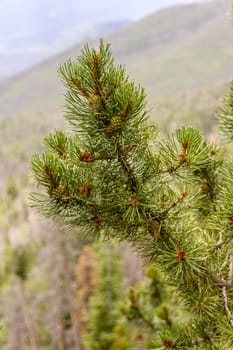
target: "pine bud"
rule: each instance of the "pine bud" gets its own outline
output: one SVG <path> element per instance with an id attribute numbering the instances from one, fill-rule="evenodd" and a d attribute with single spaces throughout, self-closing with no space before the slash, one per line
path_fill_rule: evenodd
<path id="1" fill-rule="evenodd" d="M 176 348 L 177 347 L 175 343 L 174 343 L 170 340 L 168 340 L 163 344 L 165 349 Z"/>
<path id="2" fill-rule="evenodd" d="M 81 157 L 81 161 L 88 163 L 90 163 L 92 159 L 91 154 L 90 152 L 82 152 Z"/>
<path id="3" fill-rule="evenodd" d="M 182 249 L 176 252 L 176 259 L 182 261 L 186 260 L 185 259 L 185 257 L 186 253 L 184 249 Z"/>
<path id="4" fill-rule="evenodd" d="M 97 228 L 101 226 L 101 221 L 98 217 L 94 217 L 93 219 L 92 217 L 92 222 L 95 227 Z"/>
<path id="5" fill-rule="evenodd" d="M 136 196 L 134 194 L 131 198 L 130 204 L 132 204 L 130 205 L 134 207 L 138 206 L 139 202 Z"/>
<path id="6" fill-rule="evenodd" d="M 228 218 L 228 223 L 229 225 L 233 225 L 233 216 Z"/>
<path id="7" fill-rule="evenodd" d="M 79 189 L 79 192 L 83 194 L 85 196 L 90 196 L 91 191 L 91 187 L 87 184 L 83 184 Z"/>

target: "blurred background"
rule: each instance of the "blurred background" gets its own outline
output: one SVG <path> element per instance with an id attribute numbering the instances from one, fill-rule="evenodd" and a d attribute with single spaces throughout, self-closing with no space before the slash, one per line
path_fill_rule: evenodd
<path id="1" fill-rule="evenodd" d="M 40 1 L 20 0 L 2 0 L 0 6 L 0 37 L 1 41 L 0 52 L 0 78 L 8 77 L 20 72 L 41 61 L 84 40 L 97 37 L 113 31 L 154 11 L 164 7 L 182 2 L 182 0 L 161 0 L 155 1 L 151 0 L 130 2 L 118 1 L 102 1 L 96 2 L 89 0 L 83 3 L 73 0 L 66 1 L 60 0 Z M 183 0 L 183 4 L 189 2 Z"/>
<path id="2" fill-rule="evenodd" d="M 1 260 L 0 265 L 1 292 L 0 297 L 0 318 L 4 324 L 0 336 L 0 348 L 4 350 L 65 350 L 98 349 L 85 340 L 93 326 L 92 311 L 98 300 L 105 300 L 100 284 L 106 261 L 112 261 L 112 287 L 122 291 L 119 300 L 129 286 L 136 286 L 140 291 L 155 278 L 158 287 L 157 275 L 150 273 L 145 281 L 145 272 L 141 263 L 126 244 L 120 248 L 108 246 L 104 249 L 84 239 L 77 239 L 77 232 L 64 234 L 59 226 L 42 220 L 28 207 L 28 194 L 33 188 L 30 172 L 30 159 L 33 152 L 42 151 L 42 138 L 55 128 L 68 128 L 63 118 L 63 87 L 57 74 L 57 67 L 67 59 L 76 57 L 85 43 L 96 46 L 100 37 L 111 44 L 116 62 L 124 64 L 129 75 L 146 90 L 151 119 L 157 123 L 163 134 L 180 125 L 192 125 L 200 128 L 205 135 L 212 140 L 218 140 L 215 115 L 228 88 L 233 72 L 233 33 L 230 0 L 189 1 L 167 0 L 119 1 L 95 0 L 1 0 L 0 5 L 0 221 Z M 105 348 L 111 350 L 146 349 L 146 336 L 142 325 L 131 328 L 132 342 Z M 125 339 L 120 325 L 111 337 Z"/>

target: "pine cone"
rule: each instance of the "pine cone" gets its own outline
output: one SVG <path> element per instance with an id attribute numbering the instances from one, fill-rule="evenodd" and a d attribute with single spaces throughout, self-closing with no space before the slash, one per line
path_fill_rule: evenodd
<path id="1" fill-rule="evenodd" d="M 110 122 L 107 126 L 107 132 L 108 134 L 112 134 L 122 129 L 122 120 L 120 116 L 113 116 L 110 121 Z"/>

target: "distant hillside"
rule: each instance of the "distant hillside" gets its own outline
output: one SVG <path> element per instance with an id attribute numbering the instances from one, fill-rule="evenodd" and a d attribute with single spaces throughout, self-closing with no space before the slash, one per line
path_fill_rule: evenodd
<path id="1" fill-rule="evenodd" d="M 49 113 L 47 114 L 24 114 L 9 118 L 0 119 L 0 159 L 1 163 L 0 172 L 0 188 L 2 180 L 9 174 L 16 176 L 29 174 L 30 160 L 32 153 L 41 150 L 43 137 L 56 128 L 61 128 L 69 131 L 69 127 L 60 113 Z M 151 108 L 150 114 L 153 121 L 157 123 L 161 132 L 168 132 L 181 125 L 190 125 L 200 128 L 205 135 L 216 138 L 217 125 L 216 120 L 216 109 L 221 106 L 223 97 L 228 89 L 229 84 L 223 84 L 210 89 L 205 88 L 198 90 L 184 93 L 174 96 L 162 98 L 155 104 Z"/>
<path id="2" fill-rule="evenodd" d="M 47 18 L 46 24 L 36 32 L 28 32 L 28 31 L 21 36 L 17 33 L 3 44 L 0 57 L 0 78 L 6 78 L 23 71 L 43 60 L 64 50 L 71 47 L 75 44 L 84 40 L 89 40 L 98 36 L 102 36 L 126 25 L 129 21 L 123 21 L 95 24 L 92 25 L 88 24 L 79 24 L 75 23 L 75 16 L 73 16 L 73 21 L 69 22 L 70 17 L 67 13 L 66 21 L 60 19 L 60 17 L 56 22 L 54 18 L 52 22 Z"/>
<path id="3" fill-rule="evenodd" d="M 150 102 L 154 104 L 161 98 L 191 90 L 206 88 L 226 82 L 231 78 L 233 71 L 233 30 L 227 14 L 228 6 L 228 0 L 219 0 L 211 2 L 206 2 L 186 5 L 182 5 L 164 9 L 113 33 L 104 39 L 111 42 L 116 61 L 125 64 L 128 71 L 135 80 L 145 87 Z M 79 53 L 80 45 L 35 67 L 29 71 L 6 82 L 0 88 L 0 117 L 25 113 L 43 113 L 60 111 L 63 103 L 62 87 L 56 72 L 57 66 L 69 57 L 76 57 Z M 97 44 L 90 41 L 90 45 Z"/>
<path id="4" fill-rule="evenodd" d="M 116 35 L 110 37 L 115 52 L 120 61 L 125 63 L 128 69 L 142 85 L 146 87 L 150 99 L 155 99 L 162 96 L 173 95 L 191 89 L 198 89 L 206 86 L 210 86 L 214 83 L 222 81 L 229 81 L 229 76 L 233 76 L 233 29 L 230 18 L 227 15 L 228 1 L 216 0 L 218 1 L 178 6 L 166 10 L 162 10 L 157 14 L 149 16 L 142 21 L 120 32 Z"/>
<path id="5" fill-rule="evenodd" d="M 132 3 L 128 2 L 122 7 L 123 1 L 85 1 L 81 3 L 76 0 L 70 0 L 66 1 L 58 0 L 41 0 L 37 1 L 23 0 L 18 1 L 6 0 L 0 0 L 0 78 L 6 78 L 18 73 L 34 65 L 42 60 L 60 52 L 78 43 L 82 40 L 87 40 L 104 35 L 124 24 L 141 13 L 142 10 L 146 11 L 149 5 L 156 10 L 178 2 L 198 1 L 200 0 L 160 0 L 152 1 L 150 5 L 148 1 L 144 1 Z"/>

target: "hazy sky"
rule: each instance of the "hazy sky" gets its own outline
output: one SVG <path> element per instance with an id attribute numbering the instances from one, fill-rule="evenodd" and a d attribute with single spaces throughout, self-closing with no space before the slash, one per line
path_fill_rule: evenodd
<path id="1" fill-rule="evenodd" d="M 73 45 L 89 36 L 87 34 L 93 24 L 104 23 L 129 19 L 137 19 L 156 10 L 166 6 L 182 3 L 187 3 L 201 0 L 0 0 L 0 77 L 15 73 L 26 68 L 31 65 L 54 53 Z"/>
<path id="2" fill-rule="evenodd" d="M 163 6 L 172 5 L 178 3 L 184 3 L 191 2 L 188 0 L 0 0 L 0 37 L 14 33 L 14 34 L 26 32 L 29 30 L 36 30 L 39 26 L 43 25 L 43 21 L 49 17 L 51 21 L 55 18 L 70 13 L 70 9 L 76 17 L 79 24 L 84 23 L 93 23 L 106 22 L 114 20 L 138 18 L 154 10 Z"/>

